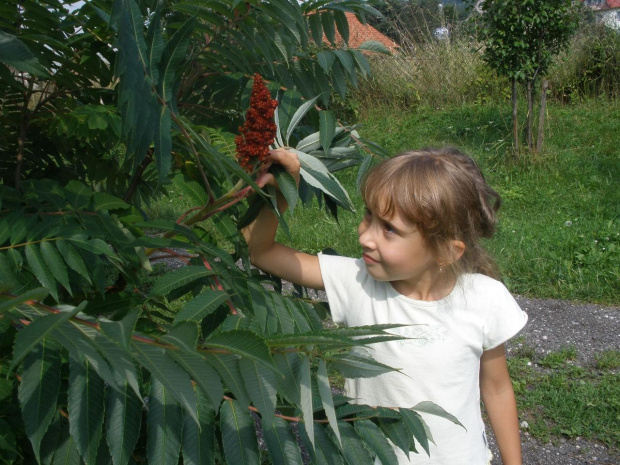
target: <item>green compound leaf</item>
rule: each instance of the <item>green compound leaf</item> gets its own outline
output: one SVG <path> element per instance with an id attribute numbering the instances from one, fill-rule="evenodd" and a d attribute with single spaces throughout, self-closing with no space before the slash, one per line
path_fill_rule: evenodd
<path id="1" fill-rule="evenodd" d="M 367 447 L 377 455 L 382 464 L 393 464 L 397 463 L 397 458 L 393 448 L 381 430 L 376 424 L 369 420 L 359 420 L 354 422 L 354 427 L 357 433 L 365 443 Z"/>
<path id="2" fill-rule="evenodd" d="M 430 401 L 423 401 L 412 407 L 412 410 L 437 416 L 448 420 L 455 424 L 460 426 L 466 429 L 455 416 L 447 412 L 440 406 Z"/>
<path id="3" fill-rule="evenodd" d="M 238 465 L 254 465 L 260 463 L 257 440 L 254 425 L 248 409 L 244 408 L 240 403 L 234 400 L 225 400 L 220 408 L 220 425 L 225 456 L 227 463 Z"/>
<path id="4" fill-rule="evenodd" d="M 199 422 L 199 426 L 187 415 L 183 415 L 183 440 L 182 444 L 183 460 L 184 465 L 213 465 L 215 462 L 215 442 L 216 426 L 215 411 L 210 401 L 200 389 L 196 389 Z"/>
<path id="5" fill-rule="evenodd" d="M 304 421 L 304 428 L 311 445 L 314 449 L 314 422 L 312 396 L 312 389 L 310 365 L 310 361 L 308 357 L 303 357 L 300 366 L 300 405 Z"/>
<path id="6" fill-rule="evenodd" d="M 229 299 L 229 295 L 223 291 L 207 290 L 202 293 L 184 305 L 175 318 L 174 324 L 184 321 L 200 321 L 205 317 L 215 311 L 218 307 Z"/>
<path id="7" fill-rule="evenodd" d="M 40 246 L 41 252 L 48 269 L 52 272 L 56 280 L 72 295 L 68 274 L 62 259 L 55 246 L 48 242 L 42 242 Z"/>
<path id="8" fill-rule="evenodd" d="M 26 357 L 22 374 L 22 379 L 18 393 L 25 430 L 31 442 L 37 461 L 41 462 L 40 449 L 43 438 L 53 418 L 56 408 L 60 385 L 61 357 L 56 345 L 44 340 L 32 348 Z"/>
<path id="9" fill-rule="evenodd" d="M 363 442 L 358 435 L 356 431 L 348 422 L 340 421 L 339 426 L 342 440 L 343 452 L 346 461 L 350 464 L 369 465 L 373 465 L 374 461 L 367 450 Z M 397 463 L 395 462 L 386 462 L 389 463 Z"/>
<path id="10" fill-rule="evenodd" d="M 45 316 L 37 319 L 18 332 L 15 343 L 13 353 L 13 359 L 11 365 L 11 369 L 17 365 L 24 357 L 52 331 L 79 312 L 85 307 L 87 302 L 83 301 L 80 305 L 69 312 L 61 312 Z"/>
<path id="11" fill-rule="evenodd" d="M 418 413 L 408 409 L 399 409 L 399 411 L 403 420 L 415 438 L 430 457 L 429 441 L 433 442 L 433 440 L 428 427 L 422 418 Z"/>
<path id="12" fill-rule="evenodd" d="M 273 422 L 269 425 L 263 424 L 263 433 L 271 461 L 275 465 L 300 465 L 303 463 L 300 450 L 297 444 L 296 439 L 292 431 L 288 422 L 283 419 L 278 417 L 274 417 Z"/>
<path id="13" fill-rule="evenodd" d="M 29 244 L 25 246 L 25 255 L 29 265 L 33 273 L 37 279 L 44 287 L 48 289 L 53 298 L 58 302 L 57 284 L 54 275 L 50 270 L 44 260 L 38 248 L 35 245 Z"/>
<path id="14" fill-rule="evenodd" d="M 14 298 L 9 298 L 6 296 L 2 296 L 0 302 L 0 314 L 1 314 L 14 308 L 31 301 L 41 301 L 45 299 L 49 293 L 48 289 L 42 288 L 37 288 L 29 291 Z"/>
<path id="15" fill-rule="evenodd" d="M 13 67 L 20 71 L 44 77 L 49 77 L 49 73 L 44 66 L 40 64 L 34 54 L 30 51 L 26 45 L 15 36 L 2 31 L 0 31 L 0 62 Z"/>
<path id="16" fill-rule="evenodd" d="M 208 276 L 212 276 L 214 272 L 202 266 L 188 266 L 167 274 L 159 278 L 154 284 L 149 295 L 150 296 L 163 296 L 180 287 L 188 284 Z"/>
<path id="17" fill-rule="evenodd" d="M 338 422 L 336 417 L 332 395 L 326 367 L 325 361 L 321 359 L 318 364 L 317 377 L 319 392 L 322 404 L 331 427 L 340 445 L 342 444 L 338 427 Z"/>
<path id="18" fill-rule="evenodd" d="M 196 412 L 196 397 L 188 374 L 167 354 L 163 348 L 135 341 L 133 345 L 136 352 L 139 363 L 164 385 L 167 394 L 171 395 L 198 424 L 198 418 Z"/>
<path id="19" fill-rule="evenodd" d="M 276 381 L 276 376 L 273 370 L 260 363 L 252 359 L 242 358 L 240 362 L 241 371 L 247 390 L 254 405 L 259 411 L 262 416 L 263 425 L 269 427 L 271 424 L 276 405 L 276 396 L 277 392 Z"/>
<path id="20" fill-rule="evenodd" d="M 209 347 L 227 350 L 233 353 L 256 361 L 262 364 L 268 368 L 274 369 L 273 361 L 268 347 L 265 341 L 252 332 L 244 330 L 236 330 L 234 331 L 224 332 L 211 337 L 204 342 L 204 347 Z"/>
<path id="21" fill-rule="evenodd" d="M 70 420 L 70 432 L 80 454 L 86 463 L 96 463 L 97 453 L 101 437 L 104 418 L 104 382 L 96 373 L 88 361 L 83 363 L 70 357 L 70 371 L 68 397 L 68 412 Z"/>
<path id="22" fill-rule="evenodd" d="M 142 412 L 142 403 L 136 396 L 132 394 L 133 389 L 129 383 L 125 383 L 117 390 L 108 390 L 106 397 L 106 439 L 111 453 L 112 463 L 115 465 L 124 465 L 128 463 L 139 437 L 141 424 Z"/>
<path id="23" fill-rule="evenodd" d="M 152 376 L 149 396 L 147 422 L 147 453 L 148 463 L 154 465 L 162 465 L 177 464 L 179 460 L 181 443 L 182 421 L 182 415 L 181 410 L 175 398 L 158 378 Z"/>
<path id="24" fill-rule="evenodd" d="M 240 357 L 230 354 L 208 354 L 206 358 L 209 363 L 219 374 L 224 384 L 234 395 L 238 402 L 242 407 L 247 408 L 250 404 L 250 398 L 246 390 L 244 381 L 239 366 Z"/>

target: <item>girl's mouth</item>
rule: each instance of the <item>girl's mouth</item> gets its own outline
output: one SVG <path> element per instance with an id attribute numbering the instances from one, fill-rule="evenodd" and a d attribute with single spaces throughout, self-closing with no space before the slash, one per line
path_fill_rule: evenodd
<path id="1" fill-rule="evenodd" d="M 366 254 L 363 254 L 362 257 L 365 263 L 369 264 L 378 263 L 378 261 L 372 258 Z"/>

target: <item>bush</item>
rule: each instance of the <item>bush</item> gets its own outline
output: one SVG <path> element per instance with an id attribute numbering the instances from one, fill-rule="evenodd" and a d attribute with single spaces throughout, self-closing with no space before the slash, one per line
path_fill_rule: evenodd
<path id="1" fill-rule="evenodd" d="M 620 33 L 601 24 L 595 24 L 584 22 L 567 50 L 559 55 L 549 73 L 549 77 L 552 96 L 563 101 L 568 101 L 575 98 L 594 97 L 602 97 L 617 98 L 620 94 Z"/>

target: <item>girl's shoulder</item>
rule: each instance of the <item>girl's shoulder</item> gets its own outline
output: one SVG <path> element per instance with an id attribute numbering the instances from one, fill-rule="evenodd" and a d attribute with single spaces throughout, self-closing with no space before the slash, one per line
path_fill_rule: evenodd
<path id="1" fill-rule="evenodd" d="M 476 304 L 477 307 L 495 306 L 499 304 L 508 304 L 512 306 L 515 301 L 515 299 L 505 285 L 500 281 L 482 274 L 474 273 L 467 273 L 460 277 L 457 287 L 469 304 Z"/>

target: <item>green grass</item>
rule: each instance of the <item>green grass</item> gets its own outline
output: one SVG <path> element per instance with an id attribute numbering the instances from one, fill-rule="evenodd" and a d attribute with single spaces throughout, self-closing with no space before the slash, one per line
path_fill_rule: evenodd
<path id="1" fill-rule="evenodd" d="M 544 150 L 531 160 L 514 162 L 511 157 L 510 106 L 463 106 L 451 109 L 423 109 L 405 111 L 392 108 L 368 108 L 362 118 L 362 135 L 381 144 L 393 153 L 412 148 L 449 145 L 461 147 L 477 159 L 492 186 L 500 192 L 504 201 L 497 236 L 486 244 L 499 262 L 504 281 L 513 292 L 528 296 L 616 304 L 620 303 L 620 154 L 617 141 L 620 124 L 620 103 L 595 101 L 572 106 L 549 105 L 548 126 Z M 341 212 L 338 223 L 329 219 L 317 208 L 298 209 L 289 220 L 292 238 L 280 237 L 288 244 L 309 252 L 332 248 L 345 255 L 359 255 L 356 230 L 362 206 L 355 188 L 355 173 L 346 172 L 338 175 L 352 195 L 358 213 Z"/>
<path id="2" fill-rule="evenodd" d="M 558 437 L 574 438 L 579 437 L 586 439 L 599 441 L 612 448 L 620 448 L 620 373 L 608 366 L 602 367 L 600 363 L 590 367 L 582 367 L 575 364 L 576 351 L 574 347 L 568 347 L 540 358 L 535 357 L 526 345 L 521 347 L 515 356 L 509 358 L 508 363 L 517 401 L 520 419 L 528 421 L 528 430 L 531 435 L 546 442 Z M 619 355 L 617 351 L 613 357 L 617 363 Z"/>

